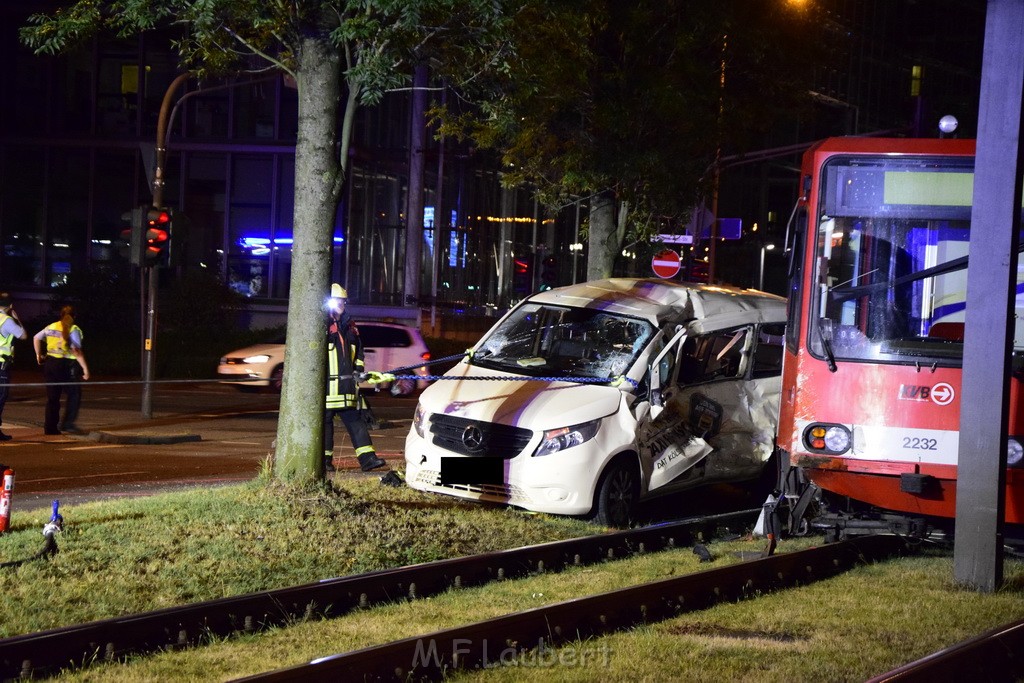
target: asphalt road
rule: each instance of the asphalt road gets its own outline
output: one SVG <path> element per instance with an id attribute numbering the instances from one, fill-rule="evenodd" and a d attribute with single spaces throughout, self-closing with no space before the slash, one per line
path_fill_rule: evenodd
<path id="1" fill-rule="evenodd" d="M 257 475 L 265 459 L 271 456 L 277 427 L 278 395 L 263 393 L 242 393 L 233 387 L 212 382 L 153 384 L 150 420 L 142 417 L 142 384 L 123 380 L 97 378 L 84 384 L 82 406 L 78 424 L 84 435 L 43 435 L 44 387 L 27 384 L 13 387 L 3 415 L 3 431 L 14 438 L 0 444 L 0 462 L 16 471 L 11 514 L 43 508 L 48 509 L 55 498 L 64 506 L 94 500 L 137 496 L 181 487 L 214 485 L 249 480 Z M 371 432 L 376 447 L 385 460 L 398 464 L 416 403 L 415 397 L 395 398 L 384 392 L 369 396 L 374 412 L 385 428 Z M 336 433 L 336 463 L 342 475 L 379 477 L 384 469 L 368 474 L 360 473 L 344 427 L 339 424 Z"/>

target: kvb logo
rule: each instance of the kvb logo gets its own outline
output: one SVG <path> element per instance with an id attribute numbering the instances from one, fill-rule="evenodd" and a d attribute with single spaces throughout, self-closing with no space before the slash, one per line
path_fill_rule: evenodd
<path id="1" fill-rule="evenodd" d="M 947 383 L 942 382 L 933 386 L 919 385 L 901 385 L 899 391 L 898 398 L 902 400 L 923 401 L 931 401 L 940 406 L 944 406 L 950 404 L 955 397 L 955 392 L 952 386 Z"/>

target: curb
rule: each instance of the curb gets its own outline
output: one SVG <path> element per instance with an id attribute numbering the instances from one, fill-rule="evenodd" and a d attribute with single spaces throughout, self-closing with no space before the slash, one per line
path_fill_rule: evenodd
<path id="1" fill-rule="evenodd" d="M 129 444 L 170 444 L 188 442 L 197 442 L 203 440 L 200 434 L 168 434 L 164 435 L 124 434 L 118 434 L 107 432 L 91 432 L 87 436 L 88 440 L 104 443 Z"/>

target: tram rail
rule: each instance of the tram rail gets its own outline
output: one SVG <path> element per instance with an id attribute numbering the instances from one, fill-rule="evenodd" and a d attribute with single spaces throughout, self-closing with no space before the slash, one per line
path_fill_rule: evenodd
<path id="1" fill-rule="evenodd" d="M 992 629 L 978 636 L 953 645 L 871 679 L 867 683 L 932 683 L 943 680 L 952 681 L 1018 681 L 1024 679 L 1024 659 L 1020 654 L 1024 649 L 1024 618 Z"/>
<path id="2" fill-rule="evenodd" d="M 673 617 L 683 612 L 702 609 L 722 601 L 732 601 L 832 577 L 856 565 L 888 559 L 909 549 L 901 536 L 875 535 L 772 556 L 567 601 L 363 649 L 325 657 L 295 666 L 238 679 L 245 682 L 278 683 L 293 681 L 330 680 L 379 681 L 438 680 L 451 670 L 485 668 L 514 656 L 524 655 L 542 642 L 555 646 Z"/>

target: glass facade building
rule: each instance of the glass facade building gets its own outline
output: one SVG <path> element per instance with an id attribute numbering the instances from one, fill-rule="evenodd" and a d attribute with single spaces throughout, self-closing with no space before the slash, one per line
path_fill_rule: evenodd
<path id="1" fill-rule="evenodd" d="M 0 161 L 0 288 L 43 297 L 76 269 L 102 267 L 127 258 L 121 237 L 126 211 L 151 202 L 157 127 L 165 94 L 180 72 L 169 36 L 154 31 L 133 39 L 97 38 L 60 57 L 37 56 L 19 43 L 17 32 L 31 12 L 52 11 L 57 3 L 45 0 L 0 3 Z M 214 269 L 231 287 L 257 304 L 281 308 L 287 301 L 290 275 L 297 93 L 281 75 L 268 75 L 213 82 L 188 81 L 173 93 L 167 123 L 164 204 L 175 211 L 175 231 L 187 231 L 181 262 L 165 279 L 192 268 Z M 772 130 L 762 141 L 763 148 L 784 148 L 826 136 L 902 128 L 916 116 L 920 134 L 929 135 L 931 113 L 957 113 L 972 135 L 980 59 L 980 37 L 974 30 L 950 31 L 950 20 L 969 28 L 980 23 L 983 13 L 958 0 L 940 0 L 948 11 L 921 16 L 920 4 L 885 0 L 821 0 L 829 9 L 822 36 L 839 56 L 830 67 L 816 67 L 815 108 Z M 528 189 L 503 189 L 498 165 L 489 155 L 449 140 L 442 144 L 426 131 L 420 305 L 497 312 L 545 284 L 566 285 L 586 278 L 586 247 L 578 236 L 588 208 L 585 203 L 569 205 L 553 216 L 537 205 Z M 412 107 L 408 91 L 386 95 L 379 105 L 358 110 L 348 176 L 336 219 L 332 278 L 346 285 L 355 304 L 394 306 L 403 305 Z M 718 216 L 741 219 L 743 238 L 721 246 L 717 279 L 737 285 L 755 285 L 762 244 L 781 240 L 797 187 L 796 153 L 758 163 L 722 168 Z M 651 276 L 649 245 L 635 245 L 616 265 L 616 274 Z M 781 266 L 769 258 L 767 283 Z M 946 54 L 951 39 L 959 40 L 957 56 Z M 693 249 L 698 259 L 706 252 L 706 241 Z"/>
<path id="2" fill-rule="evenodd" d="M 19 44 L 16 32 L 30 12 L 52 7 L 54 3 L 19 3 L 0 9 L 0 55 L 7 67 L 0 75 L 0 286 L 41 295 L 65 281 L 72 269 L 102 267 L 128 258 L 121 233 L 129 226 L 123 214 L 151 202 L 157 130 L 162 103 L 179 71 L 169 37 L 154 31 L 131 41 L 100 37 L 60 57 L 36 56 Z M 167 117 L 164 205 L 174 210 L 174 231 L 186 232 L 177 269 L 212 268 L 235 290 L 257 303 L 284 305 L 289 291 L 298 93 L 281 74 L 210 82 L 189 79 L 173 90 Z M 505 189 L 491 157 L 448 141 L 442 144 L 426 131 L 420 305 L 435 301 L 449 308 L 501 309 L 537 288 L 542 259 L 558 259 L 558 285 L 573 281 L 572 263 L 583 273 L 585 259 L 570 249 L 579 220 L 570 207 L 559 220 L 546 217 L 526 189 Z M 407 93 L 387 94 L 378 106 L 360 108 L 355 124 L 349 172 L 336 220 L 332 279 L 345 284 L 355 304 L 402 306 L 404 299 L 406 220 L 409 181 L 410 97 Z"/>

